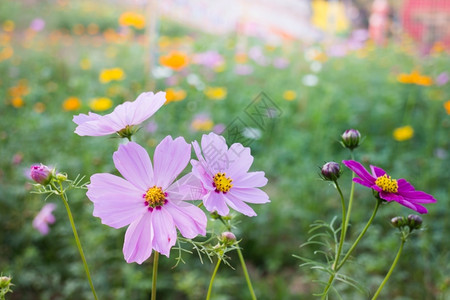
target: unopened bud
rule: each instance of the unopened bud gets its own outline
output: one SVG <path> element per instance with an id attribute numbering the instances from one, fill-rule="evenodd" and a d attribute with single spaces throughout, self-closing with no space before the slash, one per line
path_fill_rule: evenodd
<path id="1" fill-rule="evenodd" d="M 408 226 L 409 226 L 411 230 L 418 229 L 421 227 L 422 223 L 423 222 L 421 217 L 418 215 L 412 215 L 412 214 L 408 216 Z"/>
<path id="2" fill-rule="evenodd" d="M 334 162 L 328 162 L 322 167 L 321 171 L 322 177 L 325 180 L 331 181 L 335 181 L 340 177 L 341 173 L 340 165 L 338 163 Z"/>
<path id="3" fill-rule="evenodd" d="M 361 135 L 358 130 L 354 129 L 347 129 L 341 136 L 341 142 L 343 146 L 352 150 L 360 145 Z"/>
<path id="4" fill-rule="evenodd" d="M 404 217 L 398 216 L 391 219 L 391 224 L 396 228 L 400 228 L 406 225 L 406 221 Z"/>
<path id="5" fill-rule="evenodd" d="M 231 232 L 223 232 L 221 235 L 221 240 L 224 244 L 228 245 L 232 245 L 236 240 L 236 236 Z"/>
<path id="6" fill-rule="evenodd" d="M 35 165 L 31 166 L 30 173 L 31 178 L 37 183 L 44 185 L 47 185 L 52 179 L 54 175 L 54 170 L 42 164 L 38 165 Z"/>
<path id="7" fill-rule="evenodd" d="M 0 279 L 0 289 L 4 290 L 8 290 L 11 284 L 11 278 L 7 276 L 1 276 Z"/>
<path id="8" fill-rule="evenodd" d="M 62 173 L 58 173 L 57 175 L 56 173 L 56 179 L 61 182 L 66 181 L 67 179 L 67 175 Z"/>

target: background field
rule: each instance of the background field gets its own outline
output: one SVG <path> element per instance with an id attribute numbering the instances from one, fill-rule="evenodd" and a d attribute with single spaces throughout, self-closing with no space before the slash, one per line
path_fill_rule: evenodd
<path id="1" fill-rule="evenodd" d="M 312 280 L 320 279 L 318 272 L 299 267 L 300 261 L 292 255 L 314 257 L 314 247 L 298 247 L 308 239 L 309 224 L 319 219 L 329 222 L 335 216 L 340 216 L 340 201 L 338 195 L 329 184 L 318 179 L 319 167 L 327 161 L 349 159 L 349 152 L 339 144 L 339 137 L 347 129 L 356 127 L 366 138 L 355 154 L 358 161 L 382 167 L 394 177 L 407 179 L 418 189 L 434 195 L 438 202 L 427 206 L 430 212 L 422 217 L 426 228 L 407 242 L 403 256 L 383 294 L 390 299 L 447 299 L 450 282 L 449 263 L 449 117 L 450 83 L 438 84 L 436 80 L 439 74 L 450 71 L 449 53 L 436 46 L 428 56 L 418 54 L 415 44 L 406 37 L 390 41 L 386 46 L 379 47 L 369 40 L 339 56 L 333 55 L 333 43 L 310 44 L 292 40 L 274 45 L 235 34 L 216 36 L 193 30 L 163 18 L 159 22 L 156 48 L 149 49 L 145 29 L 119 26 L 120 15 L 131 8 L 106 2 L 70 1 L 21 2 L 6 0 L 0 4 L 0 273 L 13 276 L 14 292 L 6 299 L 90 299 L 90 292 L 61 200 L 51 197 L 46 201 L 57 203 L 56 222 L 48 235 L 43 236 L 32 227 L 32 220 L 44 204 L 44 197 L 30 193 L 31 185 L 25 174 L 31 164 L 41 162 L 67 172 L 73 179 L 78 173 L 88 177 L 97 172 L 116 172 L 111 157 L 121 140 L 109 137 L 80 137 L 74 133 L 73 115 L 97 109 L 100 114 L 110 113 L 115 105 L 135 99 L 141 92 L 173 89 L 181 100 L 168 103 L 138 132 L 137 139 L 151 153 L 165 135 L 182 136 L 190 142 L 215 129 L 220 131 L 239 119 L 242 134 L 237 140 L 250 147 L 255 158 L 252 170 L 264 170 L 270 182 L 264 189 L 270 195 L 271 203 L 254 207 L 259 216 L 252 218 L 242 216 L 237 232 L 259 299 L 309 299 L 322 288 Z M 151 259 L 142 265 L 125 263 L 122 253 L 124 230 L 116 230 L 101 224 L 100 220 L 92 216 L 92 204 L 81 190 L 70 194 L 70 203 L 99 297 L 103 299 L 149 299 L 151 280 Z M 397 215 L 409 215 L 411 211 L 397 204 L 382 207 L 371 229 L 357 250 L 357 259 L 345 269 L 372 293 L 388 270 L 398 248 L 398 236 L 388 220 Z M 183 255 L 186 262 L 173 269 L 177 253 L 173 250 L 170 258 L 161 257 L 158 294 L 163 299 L 204 299 L 214 265 L 206 260 L 202 265 L 196 255 Z M 249 294 L 236 256 L 232 252 L 230 261 L 235 270 L 222 265 L 214 286 L 214 299 L 249 299 Z M 358 185 L 349 235 L 355 238 L 370 215 L 375 203 L 370 191 Z M 275 118 L 265 117 L 263 126 L 245 113 L 262 91 L 277 109 Z M 157 59 L 173 50 L 183 51 L 191 60 L 181 71 L 172 71 L 167 77 Z M 223 57 L 223 63 L 210 67 L 194 62 L 194 54 L 213 50 Z M 431 80 L 431 84 L 401 83 L 399 74 L 410 74 L 415 70 Z M 103 69 L 120 68 L 124 75 L 121 79 L 103 83 L 98 79 Z M 395 128 L 412 126 L 414 135 L 402 142 L 392 136 Z M 350 287 L 342 286 L 343 299 L 363 299 L 367 297 Z M 351 173 L 346 169 L 341 180 L 345 195 L 349 193 Z M 104 109 L 91 101 L 101 97 L 109 98 L 114 106 Z M 46 22 L 43 30 L 31 29 L 30 22 L 40 17 Z M 148 73 L 149 52 L 153 59 L 153 74 Z M 243 75 L 237 73 L 251 70 L 251 74 Z M 342 37 L 340 45 L 350 38 Z"/>

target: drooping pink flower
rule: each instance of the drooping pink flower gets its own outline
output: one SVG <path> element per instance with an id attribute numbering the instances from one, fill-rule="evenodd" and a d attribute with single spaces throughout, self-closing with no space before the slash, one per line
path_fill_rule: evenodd
<path id="1" fill-rule="evenodd" d="M 229 150 L 224 138 L 214 133 L 210 133 L 207 135 L 203 135 L 201 142 L 201 149 L 197 141 L 193 142 L 193 146 L 198 160 L 190 160 L 193 167 L 192 173 L 200 179 L 203 185 L 204 190 L 203 203 L 207 210 L 211 212 L 216 211 L 219 215 L 226 216 L 229 212 L 229 207 L 248 216 L 255 216 L 256 214 L 252 208 L 244 202 L 260 204 L 270 202 L 268 195 L 258 188 L 265 186 L 267 182 L 264 172 L 248 172 L 254 158 L 250 155 L 250 148 L 245 147 L 239 143 L 232 144 Z"/>
<path id="2" fill-rule="evenodd" d="M 419 213 L 423 214 L 428 212 L 426 208 L 419 204 L 423 203 L 433 203 L 437 200 L 432 196 L 422 191 L 418 191 L 408 182 L 404 179 L 393 179 L 382 169 L 372 165 L 370 166 L 372 173 L 371 175 L 359 162 L 351 160 L 344 160 L 343 163 L 345 165 L 359 176 L 359 178 L 355 177 L 353 181 L 362 185 L 370 188 L 378 192 L 380 198 L 389 202 L 394 201 Z"/>
<path id="3" fill-rule="evenodd" d="M 185 142 L 184 138 L 179 137 L 174 140 L 168 135 L 155 149 L 153 166 L 146 150 L 138 144 L 131 142 L 120 146 L 113 156 L 115 166 L 124 178 L 105 173 L 95 174 L 91 177 L 91 182 L 88 186 L 87 196 L 94 204 L 93 215 L 101 219 L 102 223 L 114 228 L 119 228 L 129 225 L 125 235 L 123 250 L 125 260 L 129 263 L 134 262 L 140 264 L 150 257 L 152 249 L 169 257 L 171 247 L 175 244 L 177 237 L 176 227 L 185 238 L 193 238 L 200 234 L 205 236 L 207 219 L 202 209 L 184 200 L 197 200 L 201 197 L 199 188 L 200 184 L 197 178 L 190 173 L 174 183 L 175 178 L 184 170 L 189 161 L 191 154 L 191 146 Z"/>
<path id="4" fill-rule="evenodd" d="M 131 102 L 128 101 L 117 106 L 112 113 L 102 116 L 95 113 L 89 112 L 88 115 L 82 114 L 73 117 L 73 121 L 78 125 L 74 132 L 81 136 L 100 136 L 123 132 L 123 130 L 128 130 L 133 126 L 141 123 L 153 115 L 166 101 L 165 92 L 159 92 L 155 94 L 152 92 L 147 92 L 139 95 L 135 101 Z"/>
<path id="5" fill-rule="evenodd" d="M 48 234 L 49 230 L 49 224 L 53 224 L 55 222 L 55 218 L 53 214 L 52 213 L 55 208 L 56 208 L 56 204 L 52 203 L 49 203 L 45 205 L 44 206 L 36 216 L 33 221 L 32 226 L 36 229 L 43 235 L 44 235 Z"/>

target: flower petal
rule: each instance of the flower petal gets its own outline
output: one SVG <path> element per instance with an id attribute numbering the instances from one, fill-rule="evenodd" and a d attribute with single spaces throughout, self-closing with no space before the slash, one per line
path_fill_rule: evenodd
<path id="1" fill-rule="evenodd" d="M 396 200 L 396 202 L 421 214 L 424 214 L 428 212 L 428 210 L 424 207 L 418 204 L 412 203 L 406 200 L 402 199 L 398 200 Z"/>
<path id="2" fill-rule="evenodd" d="M 405 192 L 402 192 L 400 193 L 403 198 L 407 201 L 418 203 L 434 203 L 437 201 L 433 196 L 422 191 L 409 191 Z"/>
<path id="3" fill-rule="evenodd" d="M 225 171 L 229 167 L 229 163 L 227 159 L 225 159 L 227 155 L 228 147 L 224 138 L 212 132 L 207 135 L 202 135 L 201 145 L 203 157 L 204 157 L 209 171 L 214 174 Z"/>
<path id="4" fill-rule="evenodd" d="M 192 173 L 198 178 L 200 179 L 202 183 L 204 188 L 209 190 L 213 190 L 215 189 L 212 183 L 213 183 L 213 175 L 209 173 L 207 169 L 200 162 L 195 160 L 191 160 L 192 169 Z"/>
<path id="5" fill-rule="evenodd" d="M 167 209 L 163 206 L 159 209 L 154 209 L 152 213 L 152 225 L 154 232 L 153 244 L 153 248 L 160 253 L 165 255 L 169 257 L 171 248 L 176 242 L 177 234 L 173 218 Z"/>
<path id="6" fill-rule="evenodd" d="M 371 165 L 370 166 L 371 170 L 373 175 L 373 177 L 377 178 L 386 174 L 386 172 L 382 169 L 378 167 Z"/>
<path id="7" fill-rule="evenodd" d="M 134 111 L 133 116 L 134 114 L 134 119 L 128 119 L 127 121 L 129 125 L 136 125 L 142 123 L 150 117 L 163 106 L 166 101 L 166 92 L 159 92 L 155 94 L 152 92 L 147 92 L 145 93 L 141 93 L 138 97 L 133 103 L 134 104 L 132 108 Z"/>
<path id="8" fill-rule="evenodd" d="M 226 200 L 226 202 L 230 207 L 239 212 L 250 217 L 255 216 L 257 216 L 256 215 L 255 211 L 241 200 L 237 198 L 232 194 L 231 193 L 227 193 L 224 197 Z"/>
<path id="9" fill-rule="evenodd" d="M 103 224 L 105 224 L 114 228 L 120 228 L 133 222 L 148 210 L 147 209 L 141 191 L 127 181 L 117 176 L 110 174 L 102 173 L 91 176 L 91 183 L 87 186 L 88 188 L 87 196 L 94 204 L 94 208 L 93 215 L 97 217 L 101 218 Z"/>
<path id="10" fill-rule="evenodd" d="M 414 191 L 415 189 L 409 182 L 404 179 L 400 179 L 397 181 L 398 185 L 398 190 L 403 192 L 408 191 Z"/>
<path id="11" fill-rule="evenodd" d="M 234 143 L 230 148 L 227 153 L 226 157 L 226 161 L 227 165 L 226 164 L 227 175 L 232 178 L 236 178 L 241 176 L 247 173 L 253 162 L 253 157 L 251 154 L 250 148 L 246 147 L 239 143 Z"/>
<path id="12" fill-rule="evenodd" d="M 229 214 L 229 209 L 227 205 L 226 206 L 226 201 L 222 193 L 218 193 L 214 191 L 213 191 L 203 197 L 203 203 L 206 209 L 210 212 L 218 211 L 217 212 L 220 216 L 225 216 Z"/>
<path id="13" fill-rule="evenodd" d="M 270 202 L 268 195 L 263 191 L 257 188 L 237 188 L 233 187 L 225 196 L 227 199 L 229 195 L 232 195 L 234 199 L 235 198 L 245 202 L 254 203 L 258 203 L 260 204 Z"/>
<path id="14" fill-rule="evenodd" d="M 152 241 L 154 238 L 154 230 L 152 227 L 152 213 L 144 213 L 141 218 L 130 224 L 126 232 L 125 237 L 123 248 L 124 257 L 127 263 L 135 262 L 141 264 L 151 256 L 152 250 Z"/>
<path id="15" fill-rule="evenodd" d="M 202 198 L 208 191 L 204 189 L 201 181 L 192 172 L 187 174 L 180 179 L 173 183 L 165 192 L 167 192 L 168 196 L 172 202 L 177 203 L 181 201 L 190 200 L 201 200 Z"/>
<path id="16" fill-rule="evenodd" d="M 356 177 L 352 179 L 354 180 L 353 181 L 367 187 L 372 188 L 373 186 L 373 184 L 366 181 L 360 178 Z"/>
<path id="17" fill-rule="evenodd" d="M 206 235 L 206 231 L 207 219 L 205 213 L 199 208 L 189 203 L 181 203 L 180 202 L 180 206 L 174 204 L 170 200 L 163 206 L 172 216 L 175 225 L 183 236 L 190 239 L 195 237 L 198 235 Z"/>
<path id="18" fill-rule="evenodd" d="M 105 116 L 100 116 L 98 119 L 84 122 L 77 126 L 74 132 L 81 136 L 99 136 L 108 135 L 114 133 L 118 131 L 123 128 L 119 127 L 119 128 Z"/>
<path id="19" fill-rule="evenodd" d="M 101 118 L 102 116 L 95 113 L 89 112 L 88 115 L 84 114 L 80 114 L 76 116 L 73 117 L 73 122 L 77 124 L 78 125 L 80 125 L 86 122 L 91 121 L 97 120 Z"/>
<path id="20" fill-rule="evenodd" d="M 252 172 L 246 173 L 236 178 L 232 176 L 234 186 L 241 188 L 242 187 L 262 187 L 266 185 L 268 180 L 267 179 L 264 172 L 260 171 L 256 172 Z"/>
<path id="21" fill-rule="evenodd" d="M 123 177 L 138 188 L 144 193 L 152 186 L 154 185 L 153 171 L 151 161 L 147 152 L 143 147 L 138 144 L 130 141 L 129 143 L 120 145 L 118 150 L 113 155 L 114 164 Z"/>
<path id="22" fill-rule="evenodd" d="M 162 140 L 160 144 L 156 147 L 154 155 L 154 164 L 155 184 L 165 190 L 185 168 L 189 162 L 191 154 L 191 145 L 187 144 L 183 137 L 179 137 L 173 140 L 171 136 L 168 136 Z"/>
<path id="23" fill-rule="evenodd" d="M 368 172 L 359 162 L 351 160 L 344 160 L 341 162 L 358 175 L 361 179 L 365 181 L 369 184 L 373 185 L 376 179 L 369 173 Z"/>

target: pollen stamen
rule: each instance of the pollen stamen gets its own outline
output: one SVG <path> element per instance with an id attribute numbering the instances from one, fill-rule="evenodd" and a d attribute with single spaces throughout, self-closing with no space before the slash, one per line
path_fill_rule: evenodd
<path id="1" fill-rule="evenodd" d="M 224 173 L 218 172 L 213 178 L 213 184 L 216 189 L 215 191 L 217 192 L 221 192 L 225 193 L 229 191 L 233 186 L 234 185 L 230 183 L 234 180 L 230 179 L 232 178 L 226 177 L 226 173 Z"/>
<path id="2" fill-rule="evenodd" d="M 167 194 L 162 191 L 161 187 L 157 187 L 156 185 L 147 190 L 147 192 L 143 195 L 143 199 L 144 197 L 147 205 L 149 206 L 149 210 L 152 211 L 154 207 L 155 208 L 159 209 L 158 208 L 163 205 L 167 202 L 166 198 Z"/>
<path id="3" fill-rule="evenodd" d="M 383 188 L 381 189 L 385 192 L 392 193 L 397 193 L 398 191 L 398 185 L 397 180 L 393 179 L 391 179 L 391 176 L 386 175 L 388 174 L 383 174 L 385 175 L 378 177 L 375 183 L 378 187 Z"/>

